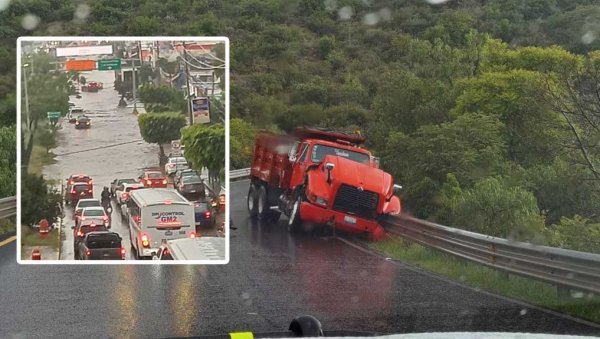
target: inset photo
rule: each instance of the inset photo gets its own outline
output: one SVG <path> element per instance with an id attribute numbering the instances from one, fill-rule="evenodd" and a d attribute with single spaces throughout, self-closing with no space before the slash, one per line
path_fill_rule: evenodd
<path id="1" fill-rule="evenodd" d="M 229 260 L 229 224 L 226 179 L 228 169 L 229 119 L 229 40 L 225 37 L 21 37 L 17 43 L 18 82 L 17 117 L 18 129 L 17 162 L 20 167 L 17 176 L 17 259 L 20 264 L 226 264 Z"/>

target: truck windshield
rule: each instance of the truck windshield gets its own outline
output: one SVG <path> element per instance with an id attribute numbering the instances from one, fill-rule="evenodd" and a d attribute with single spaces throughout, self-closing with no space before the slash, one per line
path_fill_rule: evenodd
<path id="1" fill-rule="evenodd" d="M 317 144 L 313 146 L 311 157 L 311 162 L 316 163 L 322 162 L 323 158 L 328 155 L 340 156 L 359 163 L 366 164 L 370 164 L 370 159 L 369 155 L 357 152 L 339 148 Z"/>

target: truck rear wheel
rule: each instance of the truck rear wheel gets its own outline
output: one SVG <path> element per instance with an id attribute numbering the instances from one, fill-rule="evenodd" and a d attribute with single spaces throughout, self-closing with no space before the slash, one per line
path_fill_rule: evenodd
<path id="1" fill-rule="evenodd" d="M 248 193 L 247 200 L 247 204 L 248 212 L 251 218 L 255 218 L 257 215 L 257 194 L 256 187 L 252 184 L 251 183 Z"/>
<path id="2" fill-rule="evenodd" d="M 257 216 L 259 220 L 267 220 L 269 216 L 270 212 L 270 209 L 268 205 L 266 188 L 262 185 L 258 188 L 256 204 L 257 206 Z"/>

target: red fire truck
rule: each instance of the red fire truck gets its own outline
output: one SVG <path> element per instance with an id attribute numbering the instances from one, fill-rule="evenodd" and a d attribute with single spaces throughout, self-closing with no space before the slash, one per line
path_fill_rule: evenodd
<path id="1" fill-rule="evenodd" d="M 378 221 L 380 217 L 390 214 L 399 214 L 401 210 L 400 199 L 395 195 L 402 187 L 394 184 L 392 176 L 378 168 L 378 163 L 368 150 L 363 148 L 366 138 L 360 135 L 305 127 L 296 129 L 292 135 L 286 136 L 267 133 L 259 133 L 256 138 L 251 170 L 251 181 L 247 199 L 247 205 L 250 216 L 261 220 L 272 219 L 277 220 L 283 212 L 288 218 L 288 229 L 292 231 L 308 224 L 317 225 L 326 225 L 345 232 L 365 234 L 374 241 L 382 238 L 385 233 Z"/>

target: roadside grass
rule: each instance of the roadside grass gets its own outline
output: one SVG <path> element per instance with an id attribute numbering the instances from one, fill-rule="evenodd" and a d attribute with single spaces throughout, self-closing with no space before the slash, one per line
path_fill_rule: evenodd
<path id="1" fill-rule="evenodd" d="M 508 275 L 481 265 L 465 261 L 443 253 L 403 239 L 395 238 L 379 242 L 369 244 L 370 248 L 384 255 L 477 288 L 560 312 L 598 323 L 600 323 L 600 297 L 585 293 L 572 293 L 573 297 L 568 300 L 558 300 L 556 287 L 546 283 L 513 275 Z"/>
<path id="2" fill-rule="evenodd" d="M 39 175 L 43 174 L 44 166 L 56 163 L 53 152 L 48 153 L 45 148 L 39 145 L 34 145 L 32 151 L 30 161 L 28 167 L 28 172 L 31 174 L 35 174 Z"/>
<path id="3" fill-rule="evenodd" d="M 49 246 L 58 251 L 60 247 L 60 239 L 58 229 L 54 229 L 50 231 L 45 239 L 41 239 L 40 236 L 39 231 L 25 225 L 21 225 L 21 246 Z"/>
<path id="4" fill-rule="evenodd" d="M 3 234 L 16 232 L 16 220 L 14 216 L 12 217 L 0 220 L 0 235 L 4 235 Z"/>

